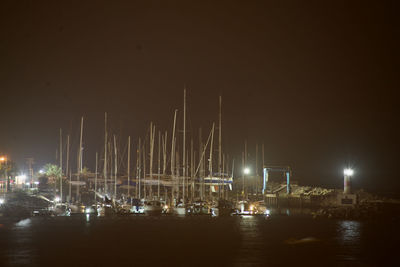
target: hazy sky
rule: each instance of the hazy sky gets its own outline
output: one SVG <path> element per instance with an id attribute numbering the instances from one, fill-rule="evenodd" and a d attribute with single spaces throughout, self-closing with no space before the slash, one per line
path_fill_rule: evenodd
<path id="1" fill-rule="evenodd" d="M 349 164 L 356 169 L 355 186 L 371 189 L 399 191 L 400 179 L 398 174 L 399 128 L 397 91 L 399 87 L 399 4 L 395 1 L 123 1 L 0 1 L 0 86 L 1 96 L 0 153 L 8 154 L 24 168 L 25 157 L 35 157 L 37 169 L 45 163 L 54 161 L 58 142 L 59 128 L 71 136 L 76 154 L 80 115 L 85 117 L 84 140 L 85 144 L 84 161 L 92 170 L 96 150 L 102 152 L 104 111 L 108 111 L 112 133 L 117 134 L 121 149 L 126 145 L 126 136 L 131 135 L 136 146 L 138 136 L 144 136 L 150 121 L 154 121 L 158 129 L 171 131 L 174 108 L 178 110 L 181 117 L 184 84 L 187 89 L 189 139 L 192 135 L 197 149 L 199 127 L 203 127 L 203 136 L 207 135 L 213 122 L 218 120 L 218 95 L 223 96 L 223 144 L 225 152 L 239 165 L 245 138 L 248 142 L 251 163 L 254 158 L 256 143 L 265 145 L 266 164 L 291 164 L 296 180 L 303 184 L 342 186 L 342 169 Z"/>

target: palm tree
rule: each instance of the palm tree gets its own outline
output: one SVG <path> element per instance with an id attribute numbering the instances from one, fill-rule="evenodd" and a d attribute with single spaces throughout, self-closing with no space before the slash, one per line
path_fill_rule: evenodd
<path id="1" fill-rule="evenodd" d="M 50 184 L 54 183 L 54 196 L 56 195 L 57 181 L 61 179 L 62 177 L 62 171 L 60 167 L 56 165 L 52 164 L 46 164 L 44 168 L 45 170 L 45 175 L 50 179 L 48 180 Z"/>

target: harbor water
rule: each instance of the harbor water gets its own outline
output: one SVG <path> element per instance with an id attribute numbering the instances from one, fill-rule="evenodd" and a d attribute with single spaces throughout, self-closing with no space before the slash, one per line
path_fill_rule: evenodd
<path id="1" fill-rule="evenodd" d="M 301 215 L 278 215 L 267 218 L 263 216 L 242 216 L 222 217 L 194 216 L 190 217 L 162 216 L 157 217 L 143 216 L 100 217 L 85 215 L 78 215 L 67 217 L 37 217 L 0 225 L 0 266 L 280 266 L 389 266 L 394 264 L 396 248 L 400 239 L 400 232 L 397 221 L 358 221 L 323 219 L 313 219 L 309 216 Z"/>

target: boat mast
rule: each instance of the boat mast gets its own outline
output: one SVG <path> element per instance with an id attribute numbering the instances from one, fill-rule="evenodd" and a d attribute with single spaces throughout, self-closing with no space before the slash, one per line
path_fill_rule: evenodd
<path id="1" fill-rule="evenodd" d="M 165 131 L 165 135 L 161 138 L 163 138 L 163 169 L 162 173 L 165 178 L 167 163 L 167 131 Z M 167 190 L 165 186 L 164 185 L 165 196 L 165 200 L 167 200 L 167 194 L 166 190 Z"/>
<path id="2" fill-rule="evenodd" d="M 66 164 L 66 177 L 68 177 L 69 171 L 69 135 L 67 135 L 67 147 Z M 69 181 L 69 202 L 71 199 L 71 178 Z"/>
<path id="3" fill-rule="evenodd" d="M 96 200 L 97 196 L 97 175 L 98 171 L 97 173 L 98 167 L 98 154 L 96 151 L 95 167 L 95 183 L 94 196 L 94 200 L 96 204 L 97 198 Z"/>
<path id="4" fill-rule="evenodd" d="M 183 154 L 182 160 L 183 174 L 183 184 L 182 188 L 183 192 L 182 191 L 183 200 L 183 204 L 185 204 L 185 188 L 186 170 L 186 158 L 185 154 L 186 152 L 185 148 L 186 144 L 186 88 L 184 88 L 184 100 L 183 125 L 183 150 L 182 148 Z"/>
<path id="5" fill-rule="evenodd" d="M 212 198 L 212 192 L 211 188 L 212 184 L 212 176 L 213 178 L 212 171 L 212 157 L 213 147 L 214 131 L 215 124 L 213 122 L 213 125 L 211 135 L 210 153 L 209 158 L 209 174 L 211 181 L 211 183 L 209 193 L 210 201 Z"/>
<path id="6" fill-rule="evenodd" d="M 248 156 L 247 149 L 247 140 L 245 140 L 245 147 L 244 162 L 244 168 L 247 168 L 247 154 Z M 244 195 L 246 195 L 246 199 L 247 199 L 248 191 L 247 189 L 246 191 L 246 187 L 248 190 L 248 185 L 246 186 L 245 187 L 245 194 L 247 191 L 247 194 Z"/>
<path id="7" fill-rule="evenodd" d="M 114 141 L 114 197 L 116 200 L 117 196 L 117 153 L 116 138 L 114 133 L 113 137 Z"/>
<path id="8" fill-rule="evenodd" d="M 146 193 L 147 195 L 146 186 L 146 151 L 145 147 L 146 141 L 146 136 L 143 142 L 142 154 L 143 158 L 142 160 L 143 166 L 143 177 L 144 181 L 143 190 L 144 191 L 143 194 L 144 199 L 146 199 Z"/>
<path id="9" fill-rule="evenodd" d="M 104 168 L 103 172 L 104 178 L 104 193 L 107 194 L 107 189 L 108 191 L 107 184 L 107 137 L 107 114 L 105 111 L 105 129 L 104 146 Z"/>
<path id="10" fill-rule="evenodd" d="M 128 187 L 128 191 L 127 195 L 130 196 L 130 152 L 131 154 L 130 149 L 131 147 L 130 142 L 130 135 L 128 138 L 128 149 L 127 170 Z"/>
<path id="11" fill-rule="evenodd" d="M 193 177 L 194 171 L 194 157 L 193 142 L 193 138 L 191 138 L 191 156 L 190 160 L 191 160 L 190 164 L 190 168 L 191 174 L 190 172 L 191 182 L 191 202 L 193 202 L 194 196 L 194 175 Z"/>
<path id="12" fill-rule="evenodd" d="M 157 197 L 159 201 L 160 197 L 160 173 L 161 167 L 160 169 L 161 165 L 160 167 L 161 159 L 161 131 L 159 131 L 158 138 L 158 186 Z"/>
<path id="13" fill-rule="evenodd" d="M 223 154 L 222 157 L 222 177 L 223 175 L 222 186 L 223 188 L 221 194 L 223 199 L 225 199 L 225 188 L 224 190 L 225 184 L 225 175 L 224 177 L 225 171 L 225 154 Z"/>
<path id="14" fill-rule="evenodd" d="M 83 127 L 83 115 L 81 118 L 81 119 L 80 140 L 78 162 L 78 167 L 77 182 L 78 180 L 77 189 L 77 200 L 80 200 L 79 184 L 80 180 L 80 175 L 82 171 L 82 145 Z"/>
<path id="15" fill-rule="evenodd" d="M 139 137 L 138 147 L 137 152 L 137 176 L 136 191 L 138 198 L 141 199 L 141 152 L 141 138 Z"/>
<path id="16" fill-rule="evenodd" d="M 222 119 L 222 115 L 221 111 L 222 107 L 222 97 L 220 94 L 219 99 L 219 146 L 218 150 L 219 154 L 218 159 L 218 168 L 220 179 L 218 189 L 219 198 L 223 192 L 224 183 L 223 182 L 222 187 L 221 189 L 222 171 L 222 165 L 221 167 L 222 161 L 222 125 L 221 127 Z"/>
<path id="17" fill-rule="evenodd" d="M 199 150 L 200 174 L 199 173 L 200 181 L 200 200 L 203 200 L 203 193 L 204 185 L 203 168 L 203 159 L 202 152 L 204 148 L 203 149 L 202 138 L 202 130 L 203 129 L 199 128 Z"/>
<path id="18" fill-rule="evenodd" d="M 179 110 L 175 110 L 174 115 L 173 129 L 172 133 L 171 150 L 171 173 L 172 179 L 174 182 L 174 191 L 176 190 L 175 186 L 176 181 L 175 176 L 175 156 L 176 158 L 175 151 L 175 135 L 176 121 L 177 111 Z M 171 193 L 174 194 L 175 192 Z"/>
<path id="19" fill-rule="evenodd" d="M 61 202 L 63 201 L 62 188 L 62 182 L 63 170 L 62 161 L 63 159 L 62 154 L 63 156 L 62 150 L 63 152 L 62 145 L 62 130 L 60 127 L 60 168 L 61 172 L 60 181 L 60 198 Z"/>
<path id="20" fill-rule="evenodd" d="M 153 172 L 153 161 L 154 145 L 155 127 L 155 125 L 154 127 L 151 121 L 150 128 L 150 137 L 149 141 L 150 141 L 149 147 L 150 153 L 150 171 L 150 180 L 149 189 L 150 199 L 154 198 L 153 197 L 152 192 Z"/>

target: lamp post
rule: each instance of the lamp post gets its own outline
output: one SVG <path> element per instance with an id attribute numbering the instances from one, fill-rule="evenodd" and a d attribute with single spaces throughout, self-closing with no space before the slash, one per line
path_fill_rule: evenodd
<path id="1" fill-rule="evenodd" d="M 351 192 L 351 177 L 353 176 L 354 172 L 354 170 L 348 168 L 344 170 L 344 194 L 350 194 Z"/>
<path id="2" fill-rule="evenodd" d="M 250 169 L 247 167 L 246 166 L 243 170 L 243 186 L 242 184 L 243 188 L 243 196 L 245 199 L 245 179 L 246 175 L 250 174 Z"/>

